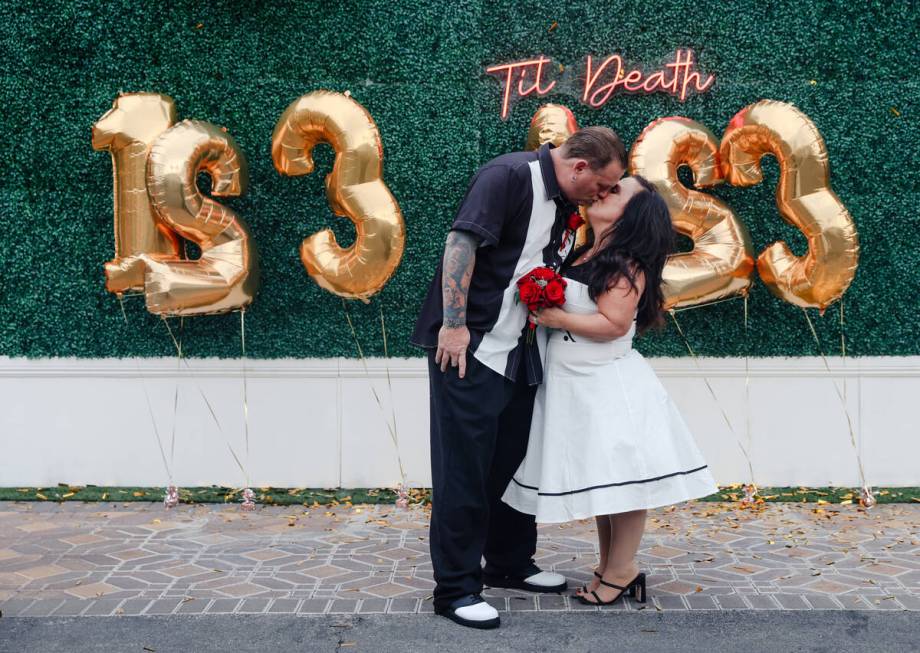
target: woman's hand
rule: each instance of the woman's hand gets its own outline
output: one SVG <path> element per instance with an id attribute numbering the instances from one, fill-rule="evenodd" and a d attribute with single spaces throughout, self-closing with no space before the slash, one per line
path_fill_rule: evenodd
<path id="1" fill-rule="evenodd" d="M 564 328 L 564 324 L 567 314 L 563 309 L 555 307 L 551 308 L 546 308 L 538 311 L 533 319 L 538 325 L 550 328 L 560 329 Z"/>

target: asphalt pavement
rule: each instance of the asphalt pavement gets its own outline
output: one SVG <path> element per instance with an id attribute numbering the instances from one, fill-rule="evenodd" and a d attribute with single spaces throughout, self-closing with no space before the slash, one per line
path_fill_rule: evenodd
<path id="1" fill-rule="evenodd" d="M 461 627 L 434 615 L 369 615 L 313 616 L 235 615 L 48 618 L 0 618 L 0 653 L 82 653 L 113 652 L 162 653 L 171 652 L 220 653 L 326 651 L 390 653 L 425 652 L 440 653 L 486 651 L 492 652 L 575 651 L 582 653 L 610 651 L 650 652 L 815 652 L 920 652 L 920 614 L 907 611 L 704 611 L 696 612 L 570 613 L 504 613 L 502 627 L 494 631 L 477 631 Z"/>

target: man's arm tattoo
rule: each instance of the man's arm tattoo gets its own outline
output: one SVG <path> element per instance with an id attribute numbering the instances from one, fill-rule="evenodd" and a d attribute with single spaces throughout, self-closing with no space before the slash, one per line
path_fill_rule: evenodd
<path id="1" fill-rule="evenodd" d="M 451 231 L 448 235 L 444 253 L 442 283 L 443 303 L 443 326 L 450 328 L 466 326 L 467 297 L 475 262 L 475 254 L 478 243 L 476 236 L 467 232 L 457 231 Z"/>

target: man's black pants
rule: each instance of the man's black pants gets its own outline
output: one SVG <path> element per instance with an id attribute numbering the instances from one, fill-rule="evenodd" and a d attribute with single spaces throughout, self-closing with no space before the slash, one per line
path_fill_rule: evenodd
<path id="1" fill-rule="evenodd" d="M 489 573 L 514 573 L 525 570 L 532 564 L 536 546 L 536 526 L 533 516 L 520 513 L 501 501 L 505 488 L 525 456 L 536 388 L 527 385 L 526 381 L 511 382 L 467 354 L 466 376 L 460 380 L 457 368 L 450 367 L 443 373 L 434 361 L 435 352 L 429 352 L 432 482 L 433 488 L 430 545 L 435 582 L 434 609 L 445 608 L 458 597 L 480 592 L 482 588 L 481 559 L 484 555 Z"/>

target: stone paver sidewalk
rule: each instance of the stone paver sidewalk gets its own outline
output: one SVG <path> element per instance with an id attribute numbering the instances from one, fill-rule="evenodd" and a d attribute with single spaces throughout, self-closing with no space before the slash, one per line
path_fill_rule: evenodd
<path id="1" fill-rule="evenodd" d="M 183 506 L 168 512 L 158 504 L 0 503 L 0 608 L 5 616 L 138 615 L 225 613 L 319 614 L 324 613 L 430 613 L 432 582 L 427 536 L 428 513 L 422 506 L 400 511 L 391 506 L 287 507 L 260 506 L 255 513 L 242 513 L 237 506 L 207 505 Z M 920 504 L 887 504 L 865 511 L 853 505 L 767 504 L 762 511 L 740 510 L 736 504 L 692 503 L 651 512 L 639 562 L 649 576 L 651 601 L 643 607 L 629 599 L 604 610 L 920 610 Z M 537 564 L 565 574 L 574 588 L 588 580 L 596 558 L 592 521 L 540 527 Z M 527 611 L 597 610 L 560 595 L 534 596 L 523 592 L 489 589 L 484 593 L 500 610 Z"/>

